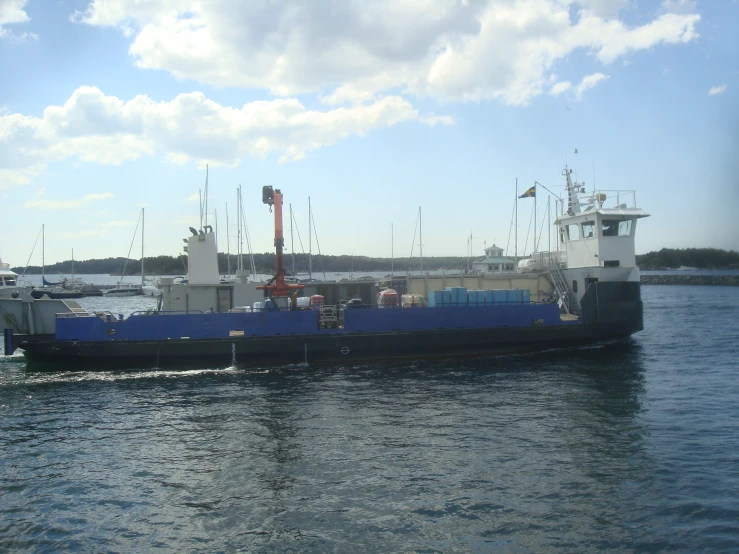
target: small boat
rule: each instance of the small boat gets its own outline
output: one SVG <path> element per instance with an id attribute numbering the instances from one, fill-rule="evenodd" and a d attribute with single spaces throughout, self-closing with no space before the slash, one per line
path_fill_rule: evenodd
<path id="1" fill-rule="evenodd" d="M 151 284 L 143 285 L 140 290 L 140 294 L 145 296 L 158 297 L 161 293 L 159 288 Z"/>
<path id="2" fill-rule="evenodd" d="M 48 287 L 48 286 L 34 288 L 30 293 L 33 298 L 38 299 L 42 298 L 45 296 L 52 299 L 76 299 L 81 298 L 85 295 L 80 291 L 66 290 L 64 288 L 55 286 Z"/>
<path id="3" fill-rule="evenodd" d="M 103 290 L 102 292 L 104 297 L 120 297 L 137 296 L 142 294 L 142 287 L 135 285 L 128 285 L 120 284 L 112 288 Z"/>
<path id="4" fill-rule="evenodd" d="M 5 297 L 17 297 L 23 292 L 30 291 L 30 287 L 18 287 L 17 274 L 10 270 L 10 264 L 2 262 L 0 258 L 0 298 Z"/>

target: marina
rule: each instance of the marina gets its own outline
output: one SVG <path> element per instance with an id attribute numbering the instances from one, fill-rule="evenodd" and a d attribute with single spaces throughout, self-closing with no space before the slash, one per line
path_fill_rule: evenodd
<path id="1" fill-rule="evenodd" d="M 0 1 L 0 72 L 5 76 L 0 115 L 0 553 L 387 553 L 448 554 L 739 553 L 739 198 L 737 186 L 737 1 L 544 0 L 177 2 L 157 0 Z"/>

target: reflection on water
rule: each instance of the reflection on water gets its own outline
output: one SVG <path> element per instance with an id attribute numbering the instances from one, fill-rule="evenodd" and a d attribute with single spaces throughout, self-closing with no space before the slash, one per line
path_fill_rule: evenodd
<path id="1" fill-rule="evenodd" d="M 0 375 L 0 549 L 355 551 L 361 548 L 372 551 L 656 551 L 737 550 L 738 527 L 737 416 L 729 401 L 738 391 L 723 352 L 704 352 L 701 365 L 691 359 L 697 343 L 709 339 L 692 327 L 675 338 L 676 325 L 693 306 L 645 290 L 648 330 L 631 341 L 592 348 L 493 358 L 334 367 L 214 368 L 192 371 L 28 373 L 22 361 L 3 359 Z M 735 312 L 717 306 L 709 318 L 728 334 Z M 663 317 L 673 325 L 649 326 Z"/>

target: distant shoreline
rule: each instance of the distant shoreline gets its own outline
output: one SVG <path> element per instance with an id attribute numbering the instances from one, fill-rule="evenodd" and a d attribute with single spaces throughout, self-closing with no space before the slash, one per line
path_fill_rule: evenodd
<path id="1" fill-rule="evenodd" d="M 672 274 L 666 274 L 646 275 L 642 274 L 639 279 L 642 285 L 691 285 L 714 286 L 739 286 L 739 275 L 694 275 Z"/>

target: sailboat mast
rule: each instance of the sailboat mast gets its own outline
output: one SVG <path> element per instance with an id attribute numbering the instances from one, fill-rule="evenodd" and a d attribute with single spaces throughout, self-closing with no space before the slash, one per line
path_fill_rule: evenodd
<path id="1" fill-rule="evenodd" d="M 514 257 L 515 263 L 514 272 L 518 272 L 518 265 L 517 242 L 518 226 L 517 221 L 518 209 L 517 211 L 518 202 L 518 198 L 517 177 L 515 183 L 515 199 L 514 210 L 515 214 L 514 233 Z"/>
<path id="2" fill-rule="evenodd" d="M 311 223 L 312 219 L 311 204 L 310 196 L 308 199 L 309 205 L 309 259 L 308 270 L 309 274 L 309 278 L 312 278 L 312 228 Z"/>
<path id="3" fill-rule="evenodd" d="M 231 274 L 230 251 L 230 238 L 229 236 L 230 232 L 228 212 L 228 207 L 226 202 L 226 226 L 227 230 L 226 234 L 227 242 L 227 270 L 229 277 Z"/>
<path id="4" fill-rule="evenodd" d="M 42 224 L 42 280 L 45 274 L 45 224 Z"/>
<path id="5" fill-rule="evenodd" d="M 141 285 L 143 289 L 144 283 L 144 227 L 144 222 L 145 212 L 142 206 L 141 217 L 142 225 L 141 248 Z"/>
<path id="6" fill-rule="evenodd" d="M 218 224 L 217 213 L 217 209 L 214 209 L 215 231 L 216 256 L 217 262 L 217 266 L 220 270 L 220 268 L 218 260 Z"/>
<path id="7" fill-rule="evenodd" d="M 551 252 L 551 196 L 548 196 L 547 211 L 548 234 L 548 252 L 552 253 Z"/>
<path id="8" fill-rule="evenodd" d="M 74 281 L 74 275 L 75 277 L 74 270 L 74 251 L 72 248 L 72 281 Z"/>
<path id="9" fill-rule="evenodd" d="M 289 204 L 290 216 L 291 247 L 292 259 L 292 271 L 294 277 L 295 275 L 295 252 L 294 248 L 293 225 L 293 214 L 291 204 Z"/>
<path id="10" fill-rule="evenodd" d="M 537 204 L 536 185 L 536 181 L 534 184 L 534 252 L 538 252 L 538 248 L 537 237 L 538 236 L 537 229 L 538 229 L 537 222 Z"/>
<path id="11" fill-rule="evenodd" d="M 237 270 L 243 270 L 242 251 L 242 238 L 241 215 L 240 207 L 241 203 L 241 184 L 237 188 Z"/>
<path id="12" fill-rule="evenodd" d="M 423 273 L 423 252 L 422 229 L 422 211 L 419 205 L 419 235 L 420 257 L 420 269 Z"/>

